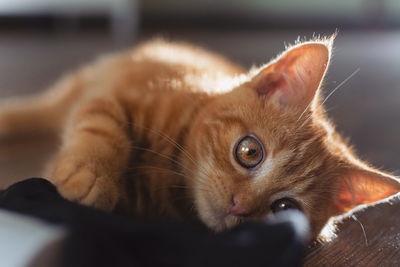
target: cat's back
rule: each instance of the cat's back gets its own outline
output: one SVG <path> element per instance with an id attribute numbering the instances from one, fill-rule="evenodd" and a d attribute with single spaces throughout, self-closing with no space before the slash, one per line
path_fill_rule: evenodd
<path id="1" fill-rule="evenodd" d="M 198 47 L 183 43 L 168 42 L 161 39 L 157 39 L 140 44 L 125 52 L 108 55 L 102 57 L 94 64 L 90 65 L 82 72 L 87 80 L 91 82 L 93 87 L 108 89 L 115 88 L 118 90 L 130 90 L 149 91 L 146 89 L 167 90 L 179 90 L 202 91 L 212 92 L 214 89 L 218 89 L 228 78 L 244 72 L 242 68 L 221 56 Z"/>
<path id="2" fill-rule="evenodd" d="M 139 62 L 150 62 L 157 63 L 161 65 L 165 65 L 173 68 L 178 67 L 186 67 L 188 71 L 198 70 L 206 73 L 210 72 L 211 73 L 220 72 L 233 75 L 244 71 L 242 68 L 231 62 L 222 56 L 199 47 L 185 43 L 175 42 L 170 42 L 160 39 L 156 39 L 142 44 L 132 50 L 132 60 Z"/>

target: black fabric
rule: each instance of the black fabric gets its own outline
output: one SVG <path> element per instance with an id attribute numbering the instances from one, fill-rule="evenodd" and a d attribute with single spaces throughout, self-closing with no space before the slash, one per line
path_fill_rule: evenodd
<path id="1" fill-rule="evenodd" d="M 0 208 L 14 211 L 33 216 L 54 224 L 64 225 L 69 231 L 60 263 L 64 266 L 86 267 L 113 266 L 244 266 L 301 266 L 302 254 L 307 241 L 302 233 L 293 225 L 297 223 L 289 220 L 278 223 L 245 223 L 229 231 L 219 234 L 211 233 L 200 224 L 135 220 L 106 213 L 67 201 L 60 196 L 54 186 L 44 179 L 32 178 L 15 184 L 0 192 Z"/>

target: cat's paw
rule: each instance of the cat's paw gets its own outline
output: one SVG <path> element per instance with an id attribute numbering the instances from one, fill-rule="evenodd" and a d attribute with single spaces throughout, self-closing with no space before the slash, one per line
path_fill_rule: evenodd
<path id="1" fill-rule="evenodd" d="M 60 194 L 66 199 L 86 205 L 95 207 L 103 210 L 110 211 L 114 208 L 118 200 L 118 191 L 117 187 L 110 177 L 103 175 L 101 175 L 94 165 L 74 159 L 65 159 L 59 161 L 50 173 L 50 179 L 57 188 Z"/>

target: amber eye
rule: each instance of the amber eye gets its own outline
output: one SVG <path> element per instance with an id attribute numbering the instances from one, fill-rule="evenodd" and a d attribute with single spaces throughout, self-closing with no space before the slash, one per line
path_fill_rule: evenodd
<path id="1" fill-rule="evenodd" d="M 273 213 L 275 213 L 286 210 L 293 209 L 297 210 L 301 210 L 299 203 L 295 200 L 290 198 L 283 198 L 275 201 L 271 204 L 270 208 Z"/>
<path id="2" fill-rule="evenodd" d="M 263 159 L 264 157 L 264 152 L 262 144 L 258 140 L 257 138 L 251 135 L 250 135 L 243 137 L 238 143 L 235 150 L 235 156 L 238 163 L 242 166 L 249 169 L 256 167 Z"/>

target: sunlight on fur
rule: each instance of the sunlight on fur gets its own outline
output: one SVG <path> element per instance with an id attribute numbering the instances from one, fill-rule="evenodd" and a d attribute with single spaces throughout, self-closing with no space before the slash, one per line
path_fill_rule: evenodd
<path id="1" fill-rule="evenodd" d="M 335 35 L 326 38 L 318 37 L 304 41 L 299 40 L 266 64 L 246 70 L 219 55 L 191 45 L 156 39 L 142 44 L 128 51 L 106 56 L 65 76 L 40 95 L 18 99 L 0 107 L 0 136 L 5 137 L 20 136 L 52 132 L 61 136 L 62 144 L 45 171 L 45 177 L 55 184 L 59 192 L 67 199 L 108 211 L 118 210 L 127 215 L 148 218 L 161 217 L 179 220 L 198 219 L 214 231 L 222 231 L 245 221 L 263 220 L 266 216 L 288 209 L 301 210 L 310 221 L 312 237 L 317 237 L 320 233 L 328 239 L 334 232 L 331 223 L 324 227 L 335 216 L 341 215 L 358 206 L 376 202 L 400 191 L 400 184 L 398 178 L 378 170 L 360 160 L 337 132 L 322 105 L 333 92 L 323 99 L 322 86 L 331 60 Z M 358 73 L 354 71 L 342 84 Z"/>

